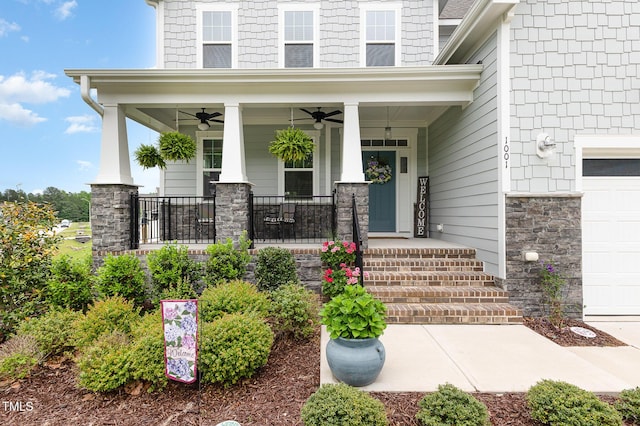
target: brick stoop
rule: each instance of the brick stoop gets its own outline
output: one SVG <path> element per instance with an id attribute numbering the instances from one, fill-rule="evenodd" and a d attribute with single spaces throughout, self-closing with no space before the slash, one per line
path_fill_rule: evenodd
<path id="1" fill-rule="evenodd" d="M 387 305 L 387 323 L 407 324 L 522 324 L 522 312 L 509 303 L 508 292 L 496 286 L 492 275 L 483 272 L 483 263 L 475 258 L 475 249 L 391 248 L 364 249 L 364 270 L 368 272 L 368 277 L 363 281 L 369 291 Z"/>

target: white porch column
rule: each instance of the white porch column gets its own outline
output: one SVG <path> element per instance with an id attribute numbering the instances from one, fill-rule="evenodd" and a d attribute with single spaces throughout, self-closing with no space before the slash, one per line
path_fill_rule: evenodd
<path id="1" fill-rule="evenodd" d="M 131 171 L 125 115 L 123 108 L 119 104 L 113 105 L 104 105 L 104 113 L 102 119 L 102 132 L 100 162 L 99 172 L 95 182 L 97 184 L 122 184 L 133 185 L 133 179 L 131 175 Z"/>
<path id="2" fill-rule="evenodd" d="M 343 137 L 341 174 L 340 181 L 354 183 L 365 182 L 365 178 L 363 170 L 359 117 L 358 102 L 354 103 L 344 103 L 344 132 Z"/>
<path id="3" fill-rule="evenodd" d="M 225 104 L 222 161 L 221 173 L 219 182 L 224 183 L 237 183 L 248 182 L 246 174 L 244 144 L 243 129 L 240 104 L 235 103 L 233 104 Z"/>

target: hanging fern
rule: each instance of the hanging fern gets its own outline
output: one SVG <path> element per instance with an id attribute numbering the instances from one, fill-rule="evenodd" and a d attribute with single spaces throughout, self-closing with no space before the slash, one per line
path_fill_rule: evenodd
<path id="1" fill-rule="evenodd" d="M 181 160 L 188 161 L 195 158 L 197 149 L 195 141 L 190 137 L 178 132 L 165 132 L 160 135 L 158 142 L 161 157 L 165 160 L 174 161 Z"/>
<path id="2" fill-rule="evenodd" d="M 270 143 L 269 152 L 285 162 L 303 161 L 314 151 L 315 145 L 313 141 L 308 135 L 298 128 L 290 127 L 286 129 L 276 131 L 276 139 Z"/>
<path id="3" fill-rule="evenodd" d="M 134 153 L 137 163 L 145 169 L 153 168 L 157 166 L 162 169 L 166 168 L 166 164 L 160 153 L 156 147 L 152 145 L 146 145 L 142 144 Z"/>

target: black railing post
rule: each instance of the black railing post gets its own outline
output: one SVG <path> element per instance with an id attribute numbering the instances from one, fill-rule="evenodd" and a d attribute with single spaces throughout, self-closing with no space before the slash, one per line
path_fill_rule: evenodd
<path id="1" fill-rule="evenodd" d="M 359 284 L 363 286 L 363 274 L 364 276 L 363 263 L 362 240 L 360 232 L 359 220 L 358 219 L 356 199 L 355 194 L 352 194 L 352 238 L 355 243 L 356 247 L 356 267 L 360 269 Z"/>
<path id="2" fill-rule="evenodd" d="M 139 201 L 138 194 L 132 192 L 130 195 L 130 249 L 139 249 Z"/>
<path id="3" fill-rule="evenodd" d="M 251 243 L 250 248 L 254 249 L 255 245 L 255 241 L 254 243 L 255 238 L 254 217 L 254 195 L 252 191 L 250 191 L 249 196 L 249 234 L 248 238 L 250 239 Z"/>

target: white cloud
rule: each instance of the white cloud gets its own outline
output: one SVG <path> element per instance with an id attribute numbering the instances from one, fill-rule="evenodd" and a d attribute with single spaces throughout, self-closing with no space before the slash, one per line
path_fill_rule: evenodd
<path id="1" fill-rule="evenodd" d="M 67 1 L 58 6 L 54 13 L 55 17 L 61 20 L 64 20 L 71 16 L 74 8 L 77 7 L 77 2 L 74 0 L 70 0 L 72 1 Z"/>
<path id="2" fill-rule="evenodd" d="M 8 104 L 0 103 L 0 120 L 4 120 L 21 126 L 31 126 L 47 120 L 48 119 L 42 117 L 30 110 L 24 108 L 18 103 Z"/>
<path id="3" fill-rule="evenodd" d="M 64 134 L 86 133 L 90 133 L 99 132 L 100 128 L 96 124 L 96 117 L 89 115 L 83 115 L 81 116 L 73 116 L 65 118 L 65 122 L 66 121 L 70 123 L 69 127 L 65 130 Z"/>
<path id="4" fill-rule="evenodd" d="M 77 160 L 76 162 L 79 166 L 79 171 L 87 171 L 93 168 L 93 164 L 91 162 L 82 160 Z"/>
<path id="5" fill-rule="evenodd" d="M 0 37 L 2 37 L 6 35 L 10 32 L 16 31 L 20 31 L 21 27 L 17 24 L 15 23 L 11 23 L 1 18 L 0 19 Z"/>
<path id="6" fill-rule="evenodd" d="M 23 73 L 19 73 L 6 77 L 0 74 L 0 120 L 4 120 L 19 125 L 33 125 L 46 120 L 46 118 L 41 117 L 36 113 L 24 107 L 23 103 L 43 104 L 57 101 L 60 98 L 70 96 L 71 90 L 56 86 L 47 80 L 55 78 L 54 74 L 47 73 L 43 71 L 35 71 L 28 77 Z"/>

